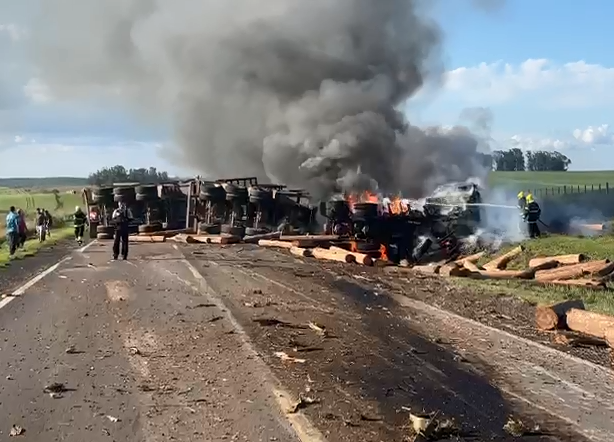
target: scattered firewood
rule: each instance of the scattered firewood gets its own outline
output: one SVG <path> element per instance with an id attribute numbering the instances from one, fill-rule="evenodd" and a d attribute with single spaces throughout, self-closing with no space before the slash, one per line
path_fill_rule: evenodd
<path id="1" fill-rule="evenodd" d="M 280 241 L 290 241 L 288 242 L 305 240 L 316 241 L 322 241 L 322 242 L 339 240 L 341 238 L 337 235 L 282 235 L 280 237 Z"/>
<path id="2" fill-rule="evenodd" d="M 472 272 L 476 273 L 480 273 L 481 269 L 473 262 L 465 260 L 462 264 L 463 267 Z"/>
<path id="3" fill-rule="evenodd" d="M 312 250 L 312 254 L 314 258 L 341 262 L 348 263 L 353 263 L 356 259 L 350 252 L 346 253 L 337 253 L 323 248 L 317 247 Z"/>
<path id="4" fill-rule="evenodd" d="M 497 270 L 497 269 L 501 270 L 505 269 L 508 263 L 515 258 L 521 254 L 524 250 L 524 246 L 519 246 L 485 264 L 483 267 L 486 270 Z"/>
<path id="5" fill-rule="evenodd" d="M 535 276 L 535 271 L 531 268 L 523 270 L 481 270 L 477 273 L 475 272 L 471 272 L 470 278 L 481 279 L 531 279 Z"/>
<path id="6" fill-rule="evenodd" d="M 406 269 L 424 274 L 429 274 L 431 275 L 438 274 L 442 266 L 441 264 L 437 264 L 433 263 L 435 264 L 419 265 Z"/>
<path id="7" fill-rule="evenodd" d="M 305 363 L 307 359 L 302 359 L 291 356 L 290 357 L 287 353 L 280 351 L 279 352 L 275 352 L 274 355 L 279 358 L 284 362 L 293 363 Z"/>
<path id="8" fill-rule="evenodd" d="M 614 268 L 608 259 L 603 260 L 590 261 L 568 266 L 546 270 L 541 270 L 537 272 L 535 276 L 536 280 L 543 282 L 559 280 L 567 280 L 581 277 L 589 274 L 597 276 L 607 274 L 606 272 L 611 272 Z"/>
<path id="9" fill-rule="evenodd" d="M 465 268 L 460 266 L 453 262 L 454 263 L 447 264 L 443 266 L 439 269 L 439 275 L 449 277 L 466 277 L 472 275 L 472 272 Z"/>
<path id="10" fill-rule="evenodd" d="M 132 242 L 158 243 L 161 243 L 166 241 L 166 236 L 149 236 L 151 235 L 145 236 L 132 235 L 130 236 L 129 237 L 129 241 Z"/>
<path id="11" fill-rule="evenodd" d="M 559 266 L 559 262 L 555 260 L 551 260 L 547 261 L 543 261 L 535 263 L 537 265 L 531 266 L 533 265 L 529 265 L 529 268 L 531 268 L 536 271 L 544 270 L 548 270 L 556 268 Z"/>
<path id="12" fill-rule="evenodd" d="M 486 254 L 482 251 L 474 254 L 458 258 L 456 261 L 453 261 L 460 266 L 461 266 L 468 262 L 471 263 L 475 263 Z"/>
<path id="13" fill-rule="evenodd" d="M 567 312 L 572 308 L 584 310 L 584 304 L 582 300 L 571 300 L 551 305 L 537 305 L 535 313 L 536 325 L 539 330 L 554 330 L 558 328 L 567 328 L 566 317 Z"/>
<path id="14" fill-rule="evenodd" d="M 567 255 L 549 256 L 542 257 L 538 257 L 534 258 L 529 261 L 529 267 L 535 268 L 539 267 L 542 263 L 550 261 L 556 261 L 560 265 L 567 265 L 578 264 L 586 260 L 586 256 L 582 254 L 571 254 Z"/>
<path id="15" fill-rule="evenodd" d="M 562 280 L 548 281 L 543 284 L 550 285 L 560 286 L 575 287 L 579 287 L 587 289 L 596 290 L 605 290 L 607 287 L 605 282 L 601 280 L 591 279 L 574 279 L 570 280 Z"/>
<path id="16" fill-rule="evenodd" d="M 281 232 L 269 232 L 271 233 L 266 233 L 254 235 L 245 236 L 243 239 L 243 242 L 248 243 L 253 243 L 257 244 L 260 240 L 274 240 L 279 238 L 281 234 Z"/>
<path id="17" fill-rule="evenodd" d="M 284 248 L 291 249 L 294 245 L 290 242 L 283 241 L 277 240 L 269 240 L 263 239 L 258 241 L 258 245 L 262 247 Z"/>
<path id="18" fill-rule="evenodd" d="M 328 250 L 338 253 L 344 253 L 342 254 L 350 253 L 354 258 L 356 263 L 368 266 L 373 266 L 373 258 L 366 254 L 357 252 L 352 252 L 342 248 L 334 246 L 330 246 Z"/>
<path id="19" fill-rule="evenodd" d="M 580 309 L 572 308 L 567 312 L 566 317 L 567 326 L 571 330 L 599 338 L 605 339 L 607 340 L 611 338 L 611 330 L 614 330 L 614 316 L 611 316 L 594 312 L 587 311 Z"/>
<path id="20" fill-rule="evenodd" d="M 295 247 L 291 247 L 289 250 L 292 255 L 300 257 L 311 257 L 312 253 L 310 249 Z"/>

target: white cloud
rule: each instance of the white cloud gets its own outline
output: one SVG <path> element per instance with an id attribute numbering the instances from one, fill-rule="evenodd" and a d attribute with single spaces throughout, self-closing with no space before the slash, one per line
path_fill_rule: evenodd
<path id="1" fill-rule="evenodd" d="M 42 104 L 50 102 L 53 98 L 49 89 L 47 85 L 38 78 L 31 78 L 23 87 L 24 95 L 28 98 L 33 102 L 38 104 Z"/>
<path id="2" fill-rule="evenodd" d="M 614 134 L 611 132 L 608 124 L 603 124 L 599 126 L 590 126 L 585 129 L 577 129 L 573 131 L 573 137 L 577 140 L 585 144 L 592 145 L 609 145 L 614 143 Z"/>
<path id="3" fill-rule="evenodd" d="M 25 138 L 19 135 L 18 135 L 14 137 L 14 142 L 18 144 L 19 144 L 25 141 Z"/>
<path id="4" fill-rule="evenodd" d="M 614 98 L 614 68 L 579 61 L 562 64 L 558 64 L 546 59 L 529 59 L 517 65 L 502 62 L 484 63 L 471 67 L 460 67 L 446 72 L 444 91 L 467 102 L 482 105 L 493 105 L 519 99 L 524 95 L 529 95 L 533 103 L 543 106 L 584 107 L 611 103 Z"/>
<path id="5" fill-rule="evenodd" d="M 5 34 L 9 37 L 11 41 L 16 42 L 20 41 L 27 37 L 28 33 L 26 29 L 16 24 L 9 23 L 7 24 L 0 24 L 0 34 Z"/>

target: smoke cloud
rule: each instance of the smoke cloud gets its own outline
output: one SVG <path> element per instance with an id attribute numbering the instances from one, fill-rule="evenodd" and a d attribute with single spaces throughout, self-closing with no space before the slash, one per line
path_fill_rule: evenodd
<path id="1" fill-rule="evenodd" d="M 440 184 L 484 174 L 485 168 L 479 156 L 479 140 L 465 127 L 423 129 L 410 125 L 400 107 L 426 83 L 439 81 L 442 72 L 440 28 L 424 14 L 424 2 L 408 0 L 270 0 L 261 3 L 251 0 L 44 0 L 39 21 L 32 27 L 32 53 L 42 79 L 56 98 L 114 99 L 130 107 L 143 117 L 170 120 L 174 132 L 177 158 L 208 176 L 221 177 L 253 175 L 265 181 L 279 182 L 308 189 L 316 197 L 325 197 L 341 191 L 374 190 L 416 198 L 424 196 Z"/>

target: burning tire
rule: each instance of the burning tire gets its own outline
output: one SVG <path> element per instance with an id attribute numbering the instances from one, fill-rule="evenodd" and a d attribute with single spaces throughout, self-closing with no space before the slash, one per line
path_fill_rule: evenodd
<path id="1" fill-rule="evenodd" d="M 220 234 L 221 230 L 220 225 L 217 224 L 201 223 L 198 226 L 198 232 L 200 233 L 216 235 L 214 234 Z"/>
<path id="2" fill-rule="evenodd" d="M 357 242 L 356 245 L 356 251 L 360 253 L 370 254 L 371 253 L 379 252 L 380 250 L 381 245 L 377 243 L 367 242 Z"/>
<path id="3" fill-rule="evenodd" d="M 245 236 L 246 231 L 245 227 L 237 227 L 226 224 L 221 226 L 221 233 L 242 237 Z"/>

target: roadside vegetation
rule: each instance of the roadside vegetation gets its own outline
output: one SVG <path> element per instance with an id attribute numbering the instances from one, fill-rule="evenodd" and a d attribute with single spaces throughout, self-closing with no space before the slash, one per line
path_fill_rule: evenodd
<path id="1" fill-rule="evenodd" d="M 33 238 L 26 241 L 23 249 L 18 249 L 13 258 L 10 258 L 7 244 L 4 242 L 0 247 L 0 268 L 7 268 L 13 261 L 17 261 L 34 256 L 42 249 L 52 247 L 56 245 L 61 241 L 67 240 L 72 237 L 74 231 L 72 227 L 66 226 L 58 228 L 52 230 L 52 236 L 47 238 L 44 242 L 40 243 L 37 239 Z"/>
<path id="2" fill-rule="evenodd" d="M 614 291 L 607 290 L 599 291 L 577 287 L 563 287 L 539 285 L 531 281 L 507 280 L 476 280 L 465 278 L 452 278 L 453 283 L 460 286 L 469 287 L 479 293 L 504 296 L 515 296 L 532 303 L 549 304 L 571 299 L 582 299 L 588 310 L 614 315 Z M 584 254 L 588 259 L 593 260 L 607 259 L 614 260 L 614 235 L 587 237 L 552 235 L 532 240 L 528 240 L 522 243 L 525 249 L 522 254 L 509 263 L 507 269 L 522 269 L 527 268 L 530 259 L 540 256 L 551 256 L 573 254 Z M 503 254 L 519 245 L 513 244 L 502 249 L 492 256 L 486 256 L 478 261 L 478 265 L 484 264 L 494 257 Z"/>

